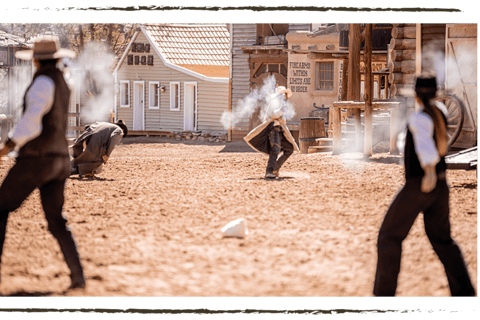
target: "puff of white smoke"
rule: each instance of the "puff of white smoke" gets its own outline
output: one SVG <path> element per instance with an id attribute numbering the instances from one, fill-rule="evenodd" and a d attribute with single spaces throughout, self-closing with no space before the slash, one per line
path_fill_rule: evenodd
<path id="1" fill-rule="evenodd" d="M 225 112 L 222 114 L 220 122 L 226 130 L 231 127 L 233 127 L 241 121 L 248 121 L 257 109 L 260 107 L 259 118 L 262 122 L 270 115 L 272 111 L 276 110 L 284 105 L 284 118 L 287 120 L 291 119 L 295 114 L 294 106 L 284 99 L 283 95 L 275 95 L 276 81 L 274 76 L 270 76 L 264 80 L 264 84 L 260 88 L 254 89 L 243 99 L 238 101 L 237 105 L 233 108 L 232 112 Z"/>
<path id="2" fill-rule="evenodd" d="M 115 86 L 114 79 L 111 68 L 114 62 L 114 55 L 110 53 L 106 49 L 104 44 L 89 42 L 84 49 L 79 55 L 72 69 L 78 70 L 82 76 L 75 78 L 75 89 L 81 88 L 83 94 L 90 96 L 82 106 L 82 112 L 87 122 L 91 122 L 98 121 L 104 118 L 114 107 Z"/>

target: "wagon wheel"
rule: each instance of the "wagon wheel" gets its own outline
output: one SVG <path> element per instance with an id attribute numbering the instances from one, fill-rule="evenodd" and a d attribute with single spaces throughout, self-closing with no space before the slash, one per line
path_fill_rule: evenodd
<path id="1" fill-rule="evenodd" d="M 448 111 L 447 118 L 447 132 L 448 146 L 450 147 L 457 139 L 461 132 L 464 123 L 465 113 L 465 107 L 462 101 L 456 96 L 451 94 L 447 94 L 437 98 L 438 101 L 442 102 L 446 106 Z"/>

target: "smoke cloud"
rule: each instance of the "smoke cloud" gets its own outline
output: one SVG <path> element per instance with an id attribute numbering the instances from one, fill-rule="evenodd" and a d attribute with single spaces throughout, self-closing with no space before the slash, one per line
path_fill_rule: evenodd
<path id="1" fill-rule="evenodd" d="M 288 101 L 284 101 L 282 96 L 276 96 L 274 95 L 277 83 L 276 82 L 274 76 L 266 78 L 262 87 L 254 89 L 250 92 L 250 94 L 243 99 L 238 101 L 237 105 L 233 108 L 232 112 L 225 111 L 222 116 L 220 121 L 226 131 L 230 126 L 233 127 L 243 121 L 248 121 L 258 108 L 259 110 L 259 118 L 262 122 L 275 110 L 279 108 L 284 104 L 285 105 L 284 118 L 287 120 L 291 119 L 295 114 L 294 106 Z"/>
<path id="2" fill-rule="evenodd" d="M 69 69 L 72 73 L 69 80 L 73 83 L 75 90 L 80 90 L 82 118 L 88 122 L 105 121 L 109 114 L 114 107 L 115 87 L 114 78 L 112 74 L 112 69 L 115 60 L 115 56 L 107 51 L 104 44 L 89 42 L 79 55 L 76 60 L 67 62 Z"/>

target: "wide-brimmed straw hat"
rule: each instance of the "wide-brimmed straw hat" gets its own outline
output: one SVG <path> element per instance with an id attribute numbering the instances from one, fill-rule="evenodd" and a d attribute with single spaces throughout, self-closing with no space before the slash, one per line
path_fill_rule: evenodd
<path id="1" fill-rule="evenodd" d="M 285 94 L 285 95 L 287 99 L 291 97 L 292 96 L 292 92 L 291 89 L 287 88 L 286 88 L 283 86 L 279 86 L 275 88 L 275 93 L 278 94 Z"/>
<path id="2" fill-rule="evenodd" d="M 57 59 L 66 57 L 74 59 L 76 55 L 74 51 L 68 49 L 60 48 L 60 44 L 58 36 L 50 35 L 44 35 L 34 40 L 33 50 L 25 50 L 19 51 L 15 53 L 16 58 L 24 60 L 29 60 L 36 59 L 40 60 Z"/>
<path id="3" fill-rule="evenodd" d="M 123 121 L 124 120 L 118 120 L 115 124 L 119 126 L 120 126 L 121 130 L 122 128 L 123 133 L 123 137 L 127 136 L 128 132 L 128 128 L 127 127 Z"/>

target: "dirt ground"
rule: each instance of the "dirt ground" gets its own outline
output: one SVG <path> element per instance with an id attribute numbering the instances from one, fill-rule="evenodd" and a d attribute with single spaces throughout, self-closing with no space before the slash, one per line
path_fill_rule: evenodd
<path id="1" fill-rule="evenodd" d="M 295 154 L 285 164 L 279 179 L 271 181 L 263 178 L 267 159 L 243 143 L 204 143 L 163 138 L 127 137 L 114 151 L 99 179 L 81 179 L 73 177 L 67 181 L 64 210 L 76 239 L 87 279 L 86 291 L 65 291 L 69 285 L 68 270 L 55 240 L 48 231 L 37 190 L 26 200 L 21 207 L 10 215 L 2 260 L 0 294 L 4 296 L 203 297 L 346 297 L 372 296 L 376 259 L 376 239 L 378 230 L 388 206 L 403 183 L 403 168 L 399 163 L 401 157 L 378 152 L 366 161 L 358 152 L 333 157 L 331 153 Z M 405 242 L 397 296 L 449 296 L 447 280 L 442 266 L 427 239 L 420 214 Z M 448 170 L 448 180 L 451 187 L 451 213 L 452 235 L 463 251 L 472 280 L 477 289 L 477 186 L 476 171 Z M 245 239 L 223 238 L 221 227 L 238 218 L 245 218 L 250 233 Z M 0 162 L 0 177 L 1 181 L 13 163 L 12 159 Z"/>

